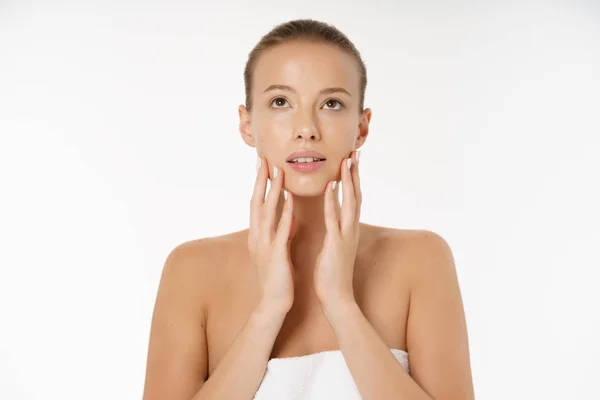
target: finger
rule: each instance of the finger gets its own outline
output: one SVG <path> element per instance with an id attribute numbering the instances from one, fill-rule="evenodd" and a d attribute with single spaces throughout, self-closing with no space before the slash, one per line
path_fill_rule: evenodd
<path id="1" fill-rule="evenodd" d="M 290 241 L 294 238 L 296 233 L 297 233 L 297 224 L 296 219 L 292 214 L 292 218 L 290 231 L 290 235 L 288 239 L 288 241 Z"/>
<path id="2" fill-rule="evenodd" d="M 339 233 L 339 225 L 337 219 L 334 200 L 334 186 L 337 182 L 333 181 L 328 183 L 326 187 L 324 199 L 324 215 L 327 232 L 332 234 Z"/>
<path id="3" fill-rule="evenodd" d="M 362 203 L 362 193 L 360 183 L 359 166 L 359 162 L 360 150 L 356 150 L 354 156 L 354 161 L 353 166 L 351 170 L 352 179 L 354 188 L 355 199 L 356 203 L 356 211 L 355 222 L 358 223 L 360 219 L 360 215 Z"/>
<path id="4" fill-rule="evenodd" d="M 282 213 L 275 236 L 274 241 L 281 245 L 285 244 L 291 239 L 291 235 L 293 218 L 293 197 L 292 193 L 288 192 L 287 197 L 284 203 L 284 207 Z"/>
<path id="5" fill-rule="evenodd" d="M 256 228 L 260 226 L 261 206 L 263 205 L 264 201 L 267 183 L 268 165 L 267 160 L 259 157 L 260 166 L 257 171 L 251 202 L 250 217 L 250 226 Z"/>
<path id="6" fill-rule="evenodd" d="M 341 172 L 343 192 L 343 199 L 341 207 L 341 228 L 342 232 L 346 232 L 354 226 L 356 214 L 356 203 L 354 193 L 354 186 L 352 182 L 351 172 L 348 167 L 348 163 L 352 162 L 352 158 L 347 158 L 343 163 Z"/>
<path id="7" fill-rule="evenodd" d="M 274 179 L 271 180 L 271 185 L 264 204 L 263 207 L 263 224 L 262 229 L 271 233 L 271 238 L 275 231 L 275 222 L 277 211 L 277 207 L 283 184 L 283 171 L 274 165 Z"/>

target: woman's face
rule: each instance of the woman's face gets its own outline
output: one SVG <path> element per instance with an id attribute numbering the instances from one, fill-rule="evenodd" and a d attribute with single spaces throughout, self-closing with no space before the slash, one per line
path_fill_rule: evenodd
<path id="1" fill-rule="evenodd" d="M 340 168 L 342 160 L 349 157 L 352 151 L 362 146 L 367 135 L 371 113 L 369 109 L 359 112 L 360 81 L 357 62 L 352 56 L 330 45 L 301 42 L 294 42 L 277 46 L 266 51 L 259 58 L 254 71 L 252 93 L 252 109 L 250 113 L 242 104 L 239 109 L 241 134 L 247 144 L 256 148 L 258 156 L 267 158 L 272 175 L 274 165 L 284 172 L 284 188 L 298 196 L 313 196 L 322 194 L 329 180 L 340 180 Z M 288 161 L 296 151 L 314 151 L 320 153 L 326 160 L 310 165 L 299 165 Z"/>

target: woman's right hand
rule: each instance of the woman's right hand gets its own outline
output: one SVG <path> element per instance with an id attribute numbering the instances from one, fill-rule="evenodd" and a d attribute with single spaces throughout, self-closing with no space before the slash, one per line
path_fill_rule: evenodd
<path id="1" fill-rule="evenodd" d="M 266 187 L 269 174 L 269 168 L 266 158 L 261 158 L 251 201 L 250 222 L 248 241 L 249 252 L 253 265 L 257 272 L 261 295 L 261 304 L 287 313 L 293 304 L 294 296 L 294 290 L 293 267 L 291 262 L 289 248 L 292 237 L 293 211 L 293 195 L 288 192 L 279 222 L 277 227 L 277 209 L 283 185 L 284 175 L 282 170 L 278 169 L 276 176 L 272 179 L 268 195 L 265 200 Z"/>

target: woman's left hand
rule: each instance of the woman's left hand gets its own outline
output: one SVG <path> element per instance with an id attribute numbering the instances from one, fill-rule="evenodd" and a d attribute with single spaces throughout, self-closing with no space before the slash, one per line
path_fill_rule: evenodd
<path id="1" fill-rule="evenodd" d="M 350 158 L 343 160 L 341 167 L 341 176 L 343 201 L 341 205 L 339 222 L 336 213 L 336 204 L 338 200 L 334 194 L 333 187 L 336 182 L 329 182 L 325 190 L 324 205 L 326 232 L 322 249 L 317 259 L 314 274 L 315 291 L 324 309 L 329 309 L 335 306 L 351 303 L 355 301 L 353 289 L 353 273 L 359 238 L 359 223 L 362 198 L 358 168 L 358 152 L 353 152 Z"/>

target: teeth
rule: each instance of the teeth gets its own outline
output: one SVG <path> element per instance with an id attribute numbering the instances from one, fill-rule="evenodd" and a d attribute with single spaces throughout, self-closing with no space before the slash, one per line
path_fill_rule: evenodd
<path id="1" fill-rule="evenodd" d="M 296 158 L 291 160 L 291 162 L 298 163 L 305 163 L 316 162 L 320 160 L 321 159 L 308 157 L 309 158 Z"/>

